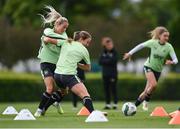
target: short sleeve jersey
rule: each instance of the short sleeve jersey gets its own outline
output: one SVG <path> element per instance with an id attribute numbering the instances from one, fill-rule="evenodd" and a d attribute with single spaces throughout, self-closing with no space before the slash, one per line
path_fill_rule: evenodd
<path id="1" fill-rule="evenodd" d="M 90 59 L 88 50 L 86 48 L 83 44 L 79 42 L 73 41 L 70 43 L 69 44 L 66 40 L 65 42 L 61 42 L 57 44 L 61 45 L 61 50 L 59 59 L 57 63 L 55 73 L 67 75 L 76 75 L 77 73 L 77 66 L 78 62 L 81 62 L 79 61 L 84 60 L 86 64 L 90 64 Z"/>
<path id="2" fill-rule="evenodd" d="M 51 64 L 56 64 L 59 58 L 60 51 L 61 47 L 57 45 L 49 44 L 51 43 L 45 44 L 44 45 L 43 39 L 42 41 L 44 35 L 50 37 L 58 39 L 58 38 L 62 38 L 66 39 L 68 38 L 66 32 L 62 33 L 63 34 L 58 34 L 54 32 L 54 30 L 50 28 L 46 28 L 43 33 L 44 33 L 42 37 L 41 38 L 41 48 L 39 50 L 38 58 L 40 59 L 41 63 L 44 62 L 53 63 Z"/>

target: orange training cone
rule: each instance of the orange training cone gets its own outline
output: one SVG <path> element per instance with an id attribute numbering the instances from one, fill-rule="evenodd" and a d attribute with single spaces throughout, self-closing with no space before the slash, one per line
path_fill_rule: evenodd
<path id="1" fill-rule="evenodd" d="M 179 125 L 180 125 L 180 112 L 179 110 L 176 114 L 169 122 L 170 125 L 176 125 L 174 124 Z"/>
<path id="2" fill-rule="evenodd" d="M 82 116 L 86 116 L 90 115 L 90 113 L 87 109 L 86 107 L 82 107 L 81 109 L 77 114 L 77 115 Z"/>
<path id="3" fill-rule="evenodd" d="M 169 114 L 169 115 L 172 119 L 178 112 L 178 110 L 175 111 L 170 113 Z"/>
<path id="4" fill-rule="evenodd" d="M 156 107 L 150 115 L 151 116 L 160 116 L 161 117 L 168 116 L 168 114 L 163 107 L 159 106 L 161 107 Z"/>

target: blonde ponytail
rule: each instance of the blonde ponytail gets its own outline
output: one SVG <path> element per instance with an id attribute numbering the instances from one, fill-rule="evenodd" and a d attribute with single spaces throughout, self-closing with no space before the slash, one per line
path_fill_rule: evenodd
<path id="1" fill-rule="evenodd" d="M 149 32 L 150 35 L 152 39 L 159 39 L 159 37 L 162 33 L 167 32 L 169 31 L 164 27 L 162 26 L 159 26 L 157 27 L 153 30 Z"/>
<path id="2" fill-rule="evenodd" d="M 52 6 L 46 6 L 44 7 L 50 11 L 46 13 L 46 16 L 45 16 L 41 14 L 38 15 L 40 15 L 42 19 L 43 25 L 50 24 L 50 25 L 54 24 L 54 22 L 58 19 L 62 17 L 62 15 L 55 10 Z"/>

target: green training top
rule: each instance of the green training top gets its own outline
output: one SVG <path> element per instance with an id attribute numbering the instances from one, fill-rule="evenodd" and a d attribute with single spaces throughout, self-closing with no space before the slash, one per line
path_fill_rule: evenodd
<path id="1" fill-rule="evenodd" d="M 39 50 L 38 58 L 39 58 L 41 63 L 44 62 L 53 63 L 51 64 L 56 64 L 59 58 L 60 51 L 61 47 L 57 45 L 54 45 L 49 43 L 45 45 L 43 41 L 43 39 L 42 41 L 44 35 L 50 37 L 59 39 L 57 38 L 63 38 L 67 39 L 68 38 L 66 32 L 65 32 L 61 34 L 55 33 L 53 29 L 49 28 L 46 28 L 43 33 L 43 36 L 41 38 L 41 48 Z"/>
<path id="2" fill-rule="evenodd" d="M 69 43 L 66 41 L 58 40 L 58 45 L 61 46 L 61 50 L 59 59 L 56 65 L 56 68 L 55 73 L 67 75 L 76 75 L 77 73 L 77 69 L 78 65 L 77 67 L 78 62 L 81 62 L 79 61 L 83 60 L 87 63 L 85 64 L 90 64 L 90 60 L 89 53 L 85 46 L 81 43 L 76 41 L 71 41 L 73 42 Z"/>
<path id="3" fill-rule="evenodd" d="M 163 66 L 168 55 L 173 55 L 171 54 L 175 53 L 173 48 L 171 44 L 169 43 L 168 42 L 164 44 L 160 44 L 159 41 L 159 40 L 152 39 L 150 40 L 149 40 L 145 42 L 144 43 L 144 47 L 147 47 L 151 49 L 151 50 L 150 54 L 148 58 L 144 64 L 144 65 L 149 67 L 158 72 L 161 72 L 163 68 Z"/>

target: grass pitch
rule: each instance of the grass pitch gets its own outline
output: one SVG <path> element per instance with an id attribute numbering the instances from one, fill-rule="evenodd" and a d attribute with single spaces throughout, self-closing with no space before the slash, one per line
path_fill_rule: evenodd
<path id="1" fill-rule="evenodd" d="M 82 106 L 82 104 L 79 104 L 77 110 L 72 110 L 72 105 L 70 102 L 66 102 L 62 103 L 62 107 L 63 107 L 65 113 L 63 114 L 59 114 L 57 113 L 55 108 L 53 106 L 49 109 L 44 117 L 37 118 L 37 120 L 33 121 L 15 121 L 13 120 L 15 116 L 16 115 L 2 115 L 2 113 L 7 106 L 11 105 L 14 106 L 19 112 L 22 108 L 26 108 L 28 109 L 34 114 L 38 105 L 38 103 L 0 103 L 0 128 L 180 128 L 180 125 L 168 125 L 168 123 L 170 119 L 169 117 L 151 117 L 149 116 L 153 109 L 157 106 L 163 106 L 166 110 L 169 113 L 176 110 L 180 105 L 180 102 L 170 102 L 165 101 L 167 102 L 151 102 L 150 105 L 150 110 L 147 112 L 143 112 L 140 105 L 140 107 L 139 107 L 136 115 L 131 117 L 127 117 L 122 114 L 121 111 L 122 103 L 119 103 L 119 107 L 118 110 L 102 110 L 104 103 L 102 102 L 94 102 L 94 104 L 95 108 L 102 111 L 106 111 L 108 112 L 108 116 L 107 117 L 109 121 L 110 122 L 98 123 L 85 123 L 86 116 L 78 116 L 76 115 Z"/>

